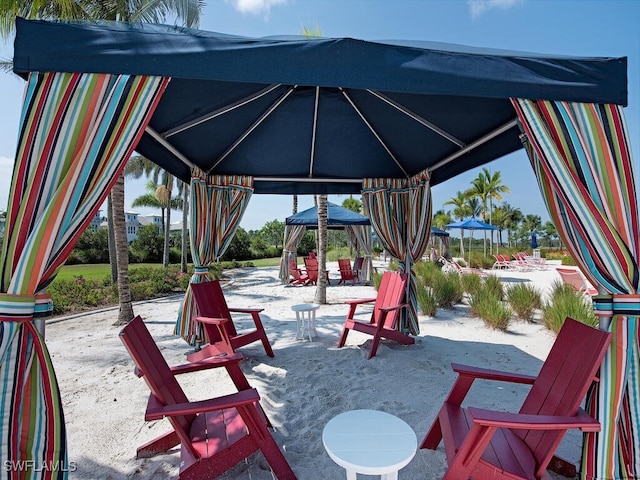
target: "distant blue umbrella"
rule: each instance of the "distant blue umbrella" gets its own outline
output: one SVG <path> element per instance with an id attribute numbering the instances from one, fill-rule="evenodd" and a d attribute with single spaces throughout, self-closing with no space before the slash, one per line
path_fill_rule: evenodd
<path id="1" fill-rule="evenodd" d="M 470 259 L 471 247 L 471 242 L 473 235 L 473 230 L 499 230 L 498 227 L 489 224 L 473 218 L 465 220 L 451 223 L 446 225 L 446 227 L 451 228 L 459 228 L 462 230 L 466 229 L 471 231 L 469 242 L 469 259 L 468 264 L 471 265 Z"/>
<path id="2" fill-rule="evenodd" d="M 538 248 L 537 237 L 537 236 L 536 232 L 533 232 L 531 236 L 531 240 L 530 245 L 532 249 L 534 249 Z"/>

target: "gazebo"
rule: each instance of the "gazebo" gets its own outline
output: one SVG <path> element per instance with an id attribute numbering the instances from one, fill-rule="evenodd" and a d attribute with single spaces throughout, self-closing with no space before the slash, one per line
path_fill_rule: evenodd
<path id="1" fill-rule="evenodd" d="M 635 478 L 640 472 L 638 394 L 638 341 L 640 232 L 633 169 L 623 111 L 627 101 L 626 58 L 577 58 L 410 41 L 368 42 L 354 39 L 248 38 L 167 26 L 17 20 L 13 66 L 27 80 L 1 259 L 0 316 L 2 395 L 1 461 L 6 462 L 38 462 L 57 467 L 56 471 L 29 472 L 30 478 L 64 475 L 67 449 L 61 398 L 45 340 L 34 328 L 33 319 L 51 310 L 45 289 L 104 200 L 134 149 L 192 186 L 191 243 L 198 282 L 205 277 L 206 267 L 225 250 L 253 193 L 360 193 L 377 237 L 409 275 L 408 312 L 401 328 L 417 335 L 413 263 L 423 255 L 430 235 L 431 186 L 523 147 L 527 151 L 539 185 L 562 238 L 584 274 L 600 291 L 593 303 L 602 328 L 613 332 L 615 338 L 602 366 L 599 385 L 589 397 L 587 407 L 602 423 L 602 432 L 586 434 L 581 473 L 588 478 Z M 189 336 L 191 307 L 189 290 L 180 314 L 181 333 Z"/>
<path id="2" fill-rule="evenodd" d="M 331 229 L 344 229 L 352 243 L 358 246 L 357 250 L 363 250 L 364 258 L 362 267 L 363 279 L 365 283 L 371 283 L 372 263 L 371 223 L 368 217 L 330 202 L 327 202 L 327 227 Z M 284 247 L 280 265 L 280 272 L 279 277 L 284 284 L 289 283 L 289 258 L 296 258 L 297 247 L 307 229 L 317 229 L 318 223 L 318 209 L 316 205 L 310 208 L 290 216 L 285 219 Z"/>

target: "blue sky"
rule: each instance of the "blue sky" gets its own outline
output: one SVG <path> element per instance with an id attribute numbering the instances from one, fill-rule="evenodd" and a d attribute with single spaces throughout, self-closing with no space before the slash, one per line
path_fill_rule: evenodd
<path id="1" fill-rule="evenodd" d="M 249 36 L 300 34 L 303 25 L 308 28 L 319 27 L 324 37 L 351 37 L 369 40 L 413 39 L 564 55 L 628 57 L 629 106 L 625 109 L 637 178 L 640 152 L 640 15 L 640 0 L 570 0 L 386 0 L 208 0 L 200 25 L 202 29 Z M 11 74 L 0 74 L 0 210 L 6 210 L 24 82 Z M 504 183 L 512 190 L 504 199 L 527 214 L 538 214 L 546 221 L 548 217 L 529 164 L 522 150 L 486 165 L 489 170 L 501 172 Z M 267 220 L 282 220 L 291 214 L 291 196 L 254 195 L 241 224 L 246 230 L 259 229 Z M 459 190 L 466 190 L 480 170 L 474 169 L 433 188 L 434 210 L 439 208 Z M 145 181 L 127 180 L 125 204 L 128 209 L 132 200 L 143 193 Z M 0 58 L 12 58 L 12 44 L 0 45 Z M 299 210 L 313 206 L 312 196 L 300 196 Z M 345 196 L 329 196 L 330 201 L 341 204 Z M 135 209 L 142 214 L 151 212 L 144 209 Z"/>

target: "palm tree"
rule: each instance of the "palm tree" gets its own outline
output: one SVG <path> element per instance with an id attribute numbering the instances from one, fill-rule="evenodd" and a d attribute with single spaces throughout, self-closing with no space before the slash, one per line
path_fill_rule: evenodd
<path id="1" fill-rule="evenodd" d="M 315 296 L 315 303 L 322 304 L 326 304 L 326 275 L 322 274 L 326 271 L 326 257 L 327 235 L 328 214 L 327 213 L 327 194 L 318 195 L 318 278 Z"/>
<path id="2" fill-rule="evenodd" d="M 163 227 L 165 220 L 164 203 L 160 201 L 156 194 L 157 186 L 153 180 L 149 180 L 145 186 L 146 193 L 134 199 L 131 205 L 133 207 L 139 207 L 156 208 L 161 210 L 162 221 Z"/>
<path id="3" fill-rule="evenodd" d="M 100 0 L 86 0 L 82 2 L 63 0 L 6 0 L 0 4 L 0 34 L 5 38 L 12 34 L 15 27 L 15 18 L 19 16 L 30 19 L 67 20 L 91 19 L 157 23 L 162 22 L 169 16 L 173 16 L 182 21 L 185 26 L 196 27 L 205 4 L 203 0 L 168 0 L 153 2 L 141 2 L 137 0 L 124 0 L 115 2 Z M 119 274 L 128 270 L 128 247 L 126 239 L 126 223 L 124 213 L 124 175 L 116 181 L 110 196 L 113 218 L 115 245 L 125 249 L 116 253 L 118 277 L 117 282 L 119 295 L 120 309 L 116 324 L 128 323 L 134 317 L 127 275 Z"/>
<path id="4" fill-rule="evenodd" d="M 482 220 L 486 222 L 487 220 L 487 205 L 489 197 L 489 182 L 484 168 L 471 183 L 472 187 L 467 192 L 470 197 L 476 197 L 480 202 L 482 206 L 481 211 Z M 483 230 L 484 236 L 484 257 L 487 253 L 487 235 L 486 230 Z"/>
<path id="5" fill-rule="evenodd" d="M 473 214 L 471 209 L 468 204 L 469 198 L 467 192 L 456 191 L 456 196 L 445 202 L 444 201 L 444 205 L 452 205 L 455 207 L 451 214 L 458 220 L 463 220 L 467 217 Z M 460 255 L 464 257 L 464 232 L 461 228 L 460 235 Z"/>
<path id="6" fill-rule="evenodd" d="M 502 194 L 511 192 L 508 186 L 502 184 L 501 178 L 501 172 L 497 171 L 492 174 L 487 168 L 483 168 L 483 172 L 487 181 L 487 191 L 489 203 L 489 224 L 493 225 L 492 221 L 493 211 L 493 200 L 502 201 Z M 493 230 L 491 230 L 490 254 L 493 254 Z"/>
<path id="7" fill-rule="evenodd" d="M 450 214 L 442 209 L 435 212 L 434 211 L 432 223 L 434 227 L 441 229 L 445 229 L 447 224 L 451 223 L 452 220 Z"/>

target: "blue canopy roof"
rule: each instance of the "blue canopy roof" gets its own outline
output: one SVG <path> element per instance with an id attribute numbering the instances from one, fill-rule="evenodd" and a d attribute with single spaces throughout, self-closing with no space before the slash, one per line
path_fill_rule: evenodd
<path id="1" fill-rule="evenodd" d="M 328 224 L 328 228 L 341 228 L 350 225 L 371 225 L 369 218 L 353 211 L 337 205 L 331 202 L 327 202 Z M 317 205 L 306 210 L 297 213 L 285 219 L 285 225 L 303 225 L 309 228 L 317 228 L 318 218 L 318 212 Z"/>
<path id="2" fill-rule="evenodd" d="M 406 178 L 428 170 L 432 185 L 522 148 L 511 97 L 620 104 L 627 104 L 626 58 L 590 58 L 546 55 L 413 41 L 366 41 L 349 38 L 286 37 L 250 38 L 161 25 L 110 23 L 29 21 L 17 18 L 13 66 L 17 73 L 40 71 L 159 75 L 172 77 L 136 150 L 187 183 L 194 165 L 211 174 L 237 174 L 254 176 L 255 193 L 344 194 L 360 192 L 362 178 Z"/>

